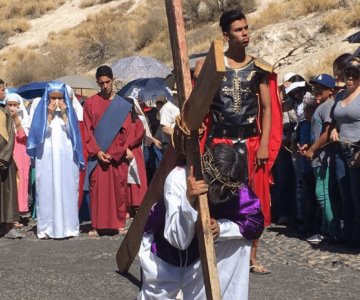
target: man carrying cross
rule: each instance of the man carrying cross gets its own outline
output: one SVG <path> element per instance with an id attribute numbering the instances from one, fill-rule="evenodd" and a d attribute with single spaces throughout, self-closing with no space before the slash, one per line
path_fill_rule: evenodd
<path id="1" fill-rule="evenodd" d="M 225 53 L 225 60 L 226 72 L 221 85 L 217 92 L 210 109 L 210 117 L 207 125 L 208 131 L 206 143 L 209 147 L 219 143 L 226 143 L 232 145 L 241 153 L 246 153 L 248 158 L 247 166 L 248 172 L 247 177 L 250 185 L 260 199 L 265 219 L 265 225 L 269 225 L 271 221 L 270 214 L 269 171 L 279 149 L 281 132 L 281 120 L 278 116 L 280 111 L 279 101 L 271 101 L 271 96 L 277 100 L 276 92 L 271 93 L 270 86 L 275 86 L 272 71 L 272 66 L 261 60 L 248 55 L 245 50 L 250 40 L 247 19 L 241 10 L 231 10 L 223 13 L 220 19 L 220 25 L 225 39 L 228 43 L 228 48 Z M 250 270 L 257 274 L 267 274 L 271 272 L 257 262 L 256 254 L 258 245 L 258 239 L 253 244 Z M 194 71 L 195 77 L 199 72 L 202 65 L 201 60 Z"/>
<path id="2" fill-rule="evenodd" d="M 138 300 L 147 299 L 175 299 L 178 292 L 182 289 L 183 299 L 206 299 L 205 290 L 197 238 L 195 234 L 195 226 L 198 216 L 195 206 L 196 197 L 208 191 L 211 220 L 211 229 L 215 242 L 216 258 L 221 290 L 221 299 L 248 299 L 249 271 L 249 265 L 251 241 L 261 235 L 263 228 L 263 218 L 260 208 L 259 200 L 244 183 L 245 179 L 245 158 L 231 146 L 224 144 L 218 144 L 213 148 L 206 151 L 202 158 L 204 175 L 206 180 L 196 180 L 193 174 L 193 168 L 188 169 L 182 165 L 173 169 L 166 179 L 164 189 L 164 200 L 157 203 L 151 211 L 139 253 L 142 270 L 142 288 L 138 296 Z"/>

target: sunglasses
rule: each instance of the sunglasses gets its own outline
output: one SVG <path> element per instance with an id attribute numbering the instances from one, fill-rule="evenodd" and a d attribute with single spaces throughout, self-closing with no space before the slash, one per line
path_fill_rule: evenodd
<path id="1" fill-rule="evenodd" d="M 344 72 L 344 76 L 347 78 L 351 78 L 355 80 L 356 80 L 360 77 L 360 73 L 354 70 L 349 70 Z"/>

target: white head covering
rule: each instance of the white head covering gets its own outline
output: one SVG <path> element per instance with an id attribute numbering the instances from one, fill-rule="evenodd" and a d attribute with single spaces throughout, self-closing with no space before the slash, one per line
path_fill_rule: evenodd
<path id="1" fill-rule="evenodd" d="M 290 78 L 298 74 L 294 73 L 295 72 L 287 72 L 289 73 L 284 74 L 283 78 L 283 82 L 284 84 L 287 80 L 288 82 Z"/>
<path id="2" fill-rule="evenodd" d="M 5 96 L 4 104 L 5 103 L 6 104 L 9 102 L 15 102 L 19 103 L 18 115 L 21 122 L 21 124 L 27 136 L 29 131 L 30 125 L 30 119 L 27 111 L 23 103 L 23 98 L 19 95 L 15 93 L 10 93 Z"/>
<path id="3" fill-rule="evenodd" d="M 128 98 L 132 99 L 134 103 L 135 110 L 143 124 L 145 131 L 145 137 L 144 142 L 145 146 L 150 146 L 153 140 L 153 136 L 152 136 L 146 116 L 141 108 L 141 107 L 138 101 L 135 97 L 131 96 L 128 96 Z"/>
<path id="4" fill-rule="evenodd" d="M 72 101 L 73 107 L 77 116 L 78 121 L 83 121 L 83 108 L 81 104 L 77 98 L 73 90 L 70 86 L 66 84 L 66 88 L 70 98 Z"/>
<path id="5" fill-rule="evenodd" d="M 16 102 L 20 104 L 23 103 L 23 98 L 19 95 L 15 93 L 7 93 L 5 99 L 5 103 L 9 102 L 7 101 Z"/>
<path id="6" fill-rule="evenodd" d="M 285 93 L 288 94 L 295 89 L 299 87 L 304 87 L 306 86 L 306 82 L 304 81 L 298 81 L 300 82 L 295 82 L 290 84 L 286 89 L 285 87 Z"/>

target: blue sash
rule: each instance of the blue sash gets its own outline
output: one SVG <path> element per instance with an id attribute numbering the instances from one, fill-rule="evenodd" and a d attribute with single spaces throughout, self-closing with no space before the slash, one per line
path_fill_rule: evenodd
<path id="1" fill-rule="evenodd" d="M 116 94 L 109 106 L 103 115 L 93 133 L 96 141 L 98 145 L 102 151 L 106 152 L 112 143 L 114 139 L 120 130 L 127 116 L 133 105 L 129 102 L 117 95 Z M 90 183 L 90 177 L 92 172 L 98 163 L 97 156 L 92 156 L 94 157 L 89 157 L 86 172 L 84 184 L 84 191 L 89 191 Z"/>

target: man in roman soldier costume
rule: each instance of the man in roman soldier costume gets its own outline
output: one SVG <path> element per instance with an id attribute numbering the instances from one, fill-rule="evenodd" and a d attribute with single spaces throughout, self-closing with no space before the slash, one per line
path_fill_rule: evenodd
<path id="1" fill-rule="evenodd" d="M 226 72 L 221 85 L 212 103 L 208 119 L 206 121 L 207 133 L 201 144 L 212 146 L 218 143 L 226 143 L 234 146 L 241 153 L 247 156 L 247 176 L 249 184 L 261 201 L 261 206 L 264 217 L 265 226 L 270 225 L 271 221 L 270 210 L 270 194 L 269 190 L 270 176 L 270 171 L 279 149 L 281 142 L 282 127 L 281 108 L 277 93 L 276 76 L 273 72 L 271 65 L 259 59 L 248 55 L 245 50 L 249 43 L 249 33 L 248 26 L 245 16 L 241 10 L 231 10 L 223 13 L 220 19 L 220 25 L 225 39 L 228 43 L 228 48 L 225 52 L 225 60 Z M 255 240 L 251 251 L 250 264 L 250 271 L 256 274 L 267 274 L 271 272 L 258 263 L 256 256 L 258 244 L 258 240 Z M 203 62 L 199 61 L 194 72 L 195 79 L 200 70 Z"/>

